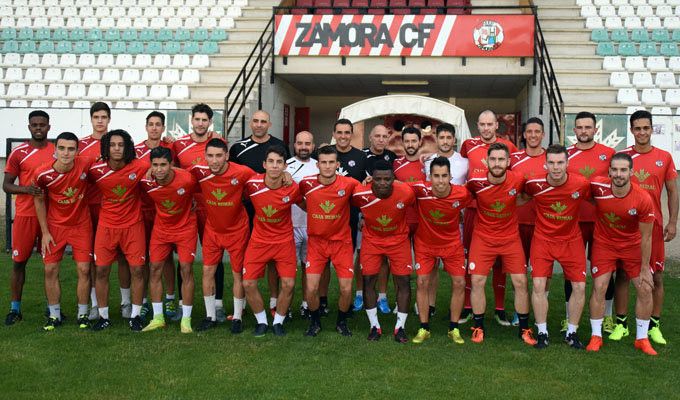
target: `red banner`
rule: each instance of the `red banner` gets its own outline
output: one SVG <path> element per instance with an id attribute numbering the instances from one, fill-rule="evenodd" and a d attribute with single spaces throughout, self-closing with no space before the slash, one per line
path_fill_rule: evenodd
<path id="1" fill-rule="evenodd" d="M 279 56 L 417 56 L 515 57 L 534 56 L 534 15 L 276 15 L 275 54 Z"/>

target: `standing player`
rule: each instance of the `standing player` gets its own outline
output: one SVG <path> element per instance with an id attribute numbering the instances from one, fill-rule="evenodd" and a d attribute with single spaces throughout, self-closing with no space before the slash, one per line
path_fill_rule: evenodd
<path id="1" fill-rule="evenodd" d="M 269 328 L 261 294 L 257 285 L 257 280 L 263 277 L 266 264 L 273 261 L 281 282 L 281 289 L 278 294 L 277 305 L 272 328 L 275 336 L 285 336 L 283 324 L 292 299 L 296 272 L 295 248 L 291 218 L 291 206 L 300 201 L 300 192 L 297 184 L 293 182 L 291 186 L 284 186 L 284 177 L 286 153 L 282 146 L 272 146 L 266 151 L 264 163 L 265 174 L 257 174 L 246 183 L 246 190 L 255 210 L 252 233 L 246 251 L 243 272 L 243 284 L 248 302 L 257 320 L 257 324 L 254 334 L 257 338 L 264 336 Z"/>
<path id="2" fill-rule="evenodd" d="M 452 279 L 452 290 L 450 304 L 449 338 L 459 345 L 464 343 L 458 328 L 458 323 L 463 306 L 465 293 L 465 258 L 460 235 L 459 223 L 461 210 L 471 202 L 470 192 L 463 186 L 451 184 L 450 163 L 446 157 L 438 157 L 430 162 L 430 183 L 417 183 L 412 187 L 416 194 L 419 222 L 414 241 L 417 279 L 417 301 L 419 310 L 426 310 L 430 303 L 429 297 L 432 271 L 437 271 L 435 266 L 439 259 L 443 261 L 445 269 Z M 419 312 L 420 328 L 413 342 L 420 343 L 430 338 L 429 312 Z"/>
<path id="3" fill-rule="evenodd" d="M 319 171 L 316 160 L 311 157 L 314 147 L 314 138 L 311 132 L 306 131 L 302 131 L 297 133 L 294 144 L 294 156 L 286 160 L 286 170 L 291 176 L 294 181 L 299 184 L 304 177 L 318 174 Z M 303 298 L 305 293 L 306 283 L 306 274 L 304 269 L 307 259 L 308 242 L 307 227 L 307 215 L 305 211 L 296 205 L 292 206 L 292 217 L 297 259 L 302 268 L 302 282 Z M 326 278 L 325 282 L 325 290 L 322 303 L 322 313 L 327 314 L 327 293 L 330 274 L 324 269 L 323 277 Z M 305 297 L 302 302 L 300 310 L 302 316 L 307 316 L 308 312 L 308 305 Z"/>
<path id="4" fill-rule="evenodd" d="M 591 351 L 599 351 L 603 343 L 602 332 L 605 292 L 612 274 L 620 262 L 627 281 L 632 280 L 637 290 L 636 309 L 636 323 L 637 329 L 635 347 L 650 355 L 658 355 L 650 344 L 647 333 L 653 305 L 652 290 L 654 285 L 650 264 L 652 230 L 655 219 L 653 202 L 644 189 L 630 183 L 632 173 L 633 161 L 629 154 L 619 153 L 611 157 L 610 178 L 595 178 L 591 185 L 594 200 L 597 207 L 597 217 L 594 235 L 595 239 L 591 269 L 594 281 L 590 304 L 592 335 L 586 350 Z"/>
<path id="5" fill-rule="evenodd" d="M 586 271 L 585 248 L 579 231 L 578 218 L 580 211 L 580 203 L 590 196 L 590 182 L 579 174 L 567 174 L 568 162 L 568 153 L 563 145 L 551 145 L 546 151 L 546 165 L 548 173 L 544 177 L 527 180 L 524 190 L 527 196 L 532 196 L 536 211 L 536 222 L 530 255 L 533 282 L 532 301 L 538 334 L 536 348 L 542 349 L 549 345 L 547 325 L 548 301 L 547 297 L 548 281 L 552 276 L 554 261 L 558 261 L 563 269 L 564 277 L 571 282 L 572 294 L 569 304 L 569 314 L 568 325 L 564 341 L 577 350 L 584 348 L 576 333 L 585 301 L 585 289 Z"/>
<path id="6" fill-rule="evenodd" d="M 397 157 L 394 152 L 386 148 L 389 142 L 390 136 L 389 130 L 383 125 L 378 124 L 372 129 L 369 135 L 369 147 L 364 148 L 363 151 L 366 155 L 367 159 L 367 164 L 366 171 L 368 175 L 372 174 L 374 164 L 377 160 L 381 159 L 392 165 Z"/>
<path id="7" fill-rule="evenodd" d="M 594 141 L 594 137 L 597 132 L 595 115 L 589 112 L 580 112 L 575 116 L 574 131 L 577 142 L 568 148 L 569 158 L 568 173 L 581 175 L 590 181 L 597 177 L 607 177 L 610 161 L 615 152 L 614 149 Z M 588 248 L 588 255 L 590 259 L 594 242 L 593 237 L 595 221 L 595 206 L 590 202 L 584 200 L 581 204 L 581 211 L 579 215 L 579 224 L 584 243 Z M 613 279 L 607 287 L 605 314 L 603 328 L 605 332 L 611 333 L 614 328 L 614 322 L 612 316 L 612 309 L 614 293 L 614 284 Z M 565 279 L 566 318 L 562 325 L 562 331 L 566 332 L 569 315 L 569 301 L 571 293 L 571 283 Z"/>
<path id="8" fill-rule="evenodd" d="M 655 343 L 665 345 L 666 341 L 660 330 L 660 318 L 663 306 L 664 294 L 663 274 L 665 265 L 665 254 L 664 241 L 668 242 L 674 239 L 676 235 L 678 214 L 678 193 L 676 181 L 677 173 L 671 154 L 651 145 L 652 123 L 652 114 L 643 110 L 633 113 L 630 117 L 630 128 L 635 140 L 635 144 L 623 151 L 633 158 L 633 181 L 650 194 L 654 204 L 655 220 L 652 235 L 652 250 L 650 263 L 654 273 L 654 287 L 653 294 L 654 304 L 650 323 L 649 336 Z M 615 330 L 609 337 L 613 340 L 619 340 L 628 334 L 626 319 L 627 315 L 628 283 L 617 277 L 616 311 L 617 319 Z M 668 222 L 664 228 L 661 201 L 662 191 L 664 186 L 667 192 L 669 217 Z"/>
<path id="9" fill-rule="evenodd" d="M 508 147 L 502 143 L 492 143 L 487 152 L 488 167 L 487 177 L 468 179 L 467 187 L 477 199 L 478 214 L 472 235 L 469 256 L 468 271 L 471 276 L 472 284 L 471 303 L 472 303 L 474 323 L 472 341 L 481 344 L 485 338 L 484 315 L 486 307 L 486 300 L 484 290 L 488 274 L 497 259 L 501 258 L 504 273 L 510 273 L 515 292 L 515 308 L 519 317 L 519 337 L 527 344 L 534 345 L 536 341 L 528 325 L 529 307 L 525 257 L 523 253 L 519 236 L 517 217 L 515 212 L 519 196 L 525 181 L 521 175 L 507 170 L 510 164 Z"/>
<path id="10" fill-rule="evenodd" d="M 300 182 L 300 189 L 304 197 L 307 211 L 309 240 L 309 250 L 305 270 L 306 278 L 305 297 L 309 305 L 311 323 L 305 334 L 307 336 L 316 336 L 321 329 L 319 287 L 324 272 L 328 270 L 327 263 L 331 260 L 338 276 L 340 293 L 338 304 L 338 312 L 336 331 L 343 336 L 352 336 L 351 332 L 347 326 L 346 320 L 350 310 L 353 270 L 353 255 L 349 223 L 350 202 L 354 189 L 359 183 L 355 180 L 335 173 L 338 167 L 337 152 L 333 146 L 324 146 L 319 150 L 318 175 L 307 177 Z"/>
<path id="11" fill-rule="evenodd" d="M 22 320 L 21 303 L 23 288 L 25 280 L 25 269 L 27 262 L 40 235 L 40 226 L 36 215 L 33 196 L 42 195 L 42 190 L 31 182 L 36 168 L 53 159 L 55 149 L 53 144 L 46 139 L 50 128 L 49 116 L 45 111 L 37 110 L 31 112 L 28 117 L 28 128 L 31 136 L 30 140 L 14 149 L 7 159 L 3 183 L 3 189 L 7 195 L 15 195 L 15 214 L 12 225 L 12 258 L 13 264 L 10 276 L 10 291 L 11 301 L 10 310 L 5 319 L 5 325 L 11 325 Z M 19 178 L 18 184 L 13 183 Z"/>
<path id="12" fill-rule="evenodd" d="M 34 177 L 35 185 L 43 191 L 44 195 L 34 197 L 36 213 L 42 232 L 41 252 L 45 269 L 45 291 L 48 302 L 49 316 L 43 330 L 50 331 L 61 325 L 62 321 L 60 305 L 61 290 L 59 280 L 60 263 L 66 246 L 70 244 L 77 271 L 77 288 L 76 292 L 78 303 L 77 322 L 80 329 L 89 328 L 88 311 L 88 304 L 90 285 L 89 269 L 92 258 L 92 228 L 86 196 L 88 192 L 87 172 L 93 161 L 84 157 L 77 157 L 78 141 L 76 135 L 70 132 L 63 132 L 57 136 L 56 142 L 55 161 L 46 163 L 36 169 Z"/>
<path id="13" fill-rule="evenodd" d="M 410 246 L 404 246 L 408 241 L 408 229 L 405 218 L 406 208 L 415 203 L 414 193 L 407 184 L 395 181 L 393 170 L 386 161 L 380 160 L 375 163 L 371 183 L 367 186 L 362 185 L 356 188 L 351 203 L 360 208 L 364 222 L 362 230 L 362 247 L 360 258 L 363 280 L 363 286 L 366 291 L 366 311 L 371 327 L 367 340 L 378 340 L 383 334 L 378 320 L 376 304 L 377 300 L 375 288 L 383 258 L 389 259 L 390 272 L 394 277 L 396 285 L 398 309 L 394 337 L 397 342 L 405 343 L 409 340 L 404 330 L 410 302 L 410 275 L 413 269 Z"/>
<path id="14" fill-rule="evenodd" d="M 149 246 L 150 275 L 150 294 L 152 299 L 153 319 L 142 331 L 150 331 L 165 327 L 162 298 L 162 282 L 161 277 L 167 261 L 172 255 L 173 246 L 177 250 L 182 278 L 182 317 L 180 325 L 181 333 L 192 333 L 191 318 L 194 290 L 193 263 L 195 257 L 197 237 L 197 226 L 196 215 L 192 209 L 193 195 L 198 188 L 196 182 L 191 173 L 186 170 L 172 167 L 173 158 L 170 149 L 158 146 L 151 150 L 151 179 L 142 180 L 142 188 L 155 204 L 155 214 Z"/>
<path id="15" fill-rule="evenodd" d="M 232 145 L 229 151 L 229 160 L 248 167 L 257 173 L 264 173 L 263 163 L 265 159 L 265 155 L 269 147 L 276 145 L 284 147 L 286 159 L 290 158 L 288 145 L 281 140 L 267 133 L 271 127 L 271 117 L 265 110 L 258 110 L 253 113 L 250 123 L 251 136 L 236 142 Z M 279 287 L 279 282 L 274 267 L 270 265 L 267 272 L 268 282 L 270 293 L 269 309 L 273 315 L 277 306 L 277 300 Z M 245 206 L 250 220 L 251 228 L 254 215 L 254 211 L 249 201 L 245 201 Z"/>
<path id="16" fill-rule="evenodd" d="M 497 136 L 498 122 L 497 115 L 492 111 L 486 110 L 479 114 L 477 125 L 480 136 L 468 139 L 463 142 L 460 152 L 461 156 L 468 159 L 469 163 L 467 180 L 479 177 L 486 178 L 488 170 L 487 154 L 490 145 L 497 142 L 505 144 L 511 154 L 518 151 L 513 143 Z M 506 277 L 500 264 L 496 263 L 493 269 L 493 286 L 495 301 L 495 319 L 501 326 L 510 326 L 506 316 L 504 304 Z M 464 246 L 469 252 L 473 227 L 476 226 L 475 221 L 477 215 L 475 202 L 464 212 L 464 225 L 463 240 Z M 463 321 L 467 321 L 469 317 L 469 312 L 464 312 Z"/>
<path id="17" fill-rule="evenodd" d="M 143 296 L 143 273 L 142 268 L 146 261 L 146 256 L 144 224 L 141 215 L 141 198 L 139 190 L 139 183 L 146 173 L 149 166 L 144 162 L 135 158 L 134 144 L 129 134 L 123 130 L 113 130 L 104 135 L 101 140 L 101 162 L 93 164 L 88 173 L 90 180 L 94 182 L 102 195 L 102 200 L 94 246 L 94 259 L 96 266 L 96 290 L 100 317 L 92 330 L 99 331 L 110 327 L 108 303 L 109 293 L 109 278 L 111 265 L 120 250 L 126 258 L 131 270 L 132 306 L 129 326 L 132 331 L 141 331 L 144 325 L 140 316 Z"/>
<path id="18" fill-rule="evenodd" d="M 190 169 L 200 186 L 207 216 L 202 242 L 203 262 L 203 277 L 202 284 L 206 314 L 206 318 L 198 329 L 206 330 L 216 326 L 215 287 L 214 274 L 225 250 L 229 253 L 233 279 L 233 298 L 234 312 L 231 323 L 231 332 L 237 334 L 242 332 L 242 314 L 246 301 L 242 281 L 243 261 L 249 235 L 248 217 L 243 202 L 245 183 L 256 173 L 248 167 L 228 161 L 228 152 L 227 145 L 222 139 L 214 138 L 207 142 L 205 149 L 205 158 L 207 165 L 197 165 Z"/>

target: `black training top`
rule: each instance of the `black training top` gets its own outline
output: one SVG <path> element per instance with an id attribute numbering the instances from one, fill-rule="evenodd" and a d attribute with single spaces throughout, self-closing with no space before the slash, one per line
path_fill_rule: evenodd
<path id="1" fill-rule="evenodd" d="M 367 165 L 366 169 L 367 173 L 372 175 L 373 169 L 374 169 L 374 165 L 377 160 L 383 159 L 391 165 L 392 165 L 397 156 L 395 153 L 388 149 L 384 149 L 383 153 L 379 155 L 372 152 L 369 147 L 362 150 L 367 155 Z"/>
<path id="2" fill-rule="evenodd" d="M 248 167 L 259 173 L 265 173 L 263 162 L 265 159 L 266 150 L 273 145 L 281 145 L 286 151 L 285 161 L 290 158 L 290 153 L 287 145 L 282 140 L 270 135 L 269 139 L 263 143 L 258 143 L 252 140 L 252 136 L 236 142 L 232 145 L 229 151 L 229 160 Z"/>
<path id="3" fill-rule="evenodd" d="M 348 176 L 353 178 L 362 183 L 367 176 L 366 172 L 367 160 L 365 153 L 358 149 L 353 147 L 351 147 L 350 151 L 344 153 L 338 150 L 338 158 L 340 165 L 338 173 L 344 176 Z"/>

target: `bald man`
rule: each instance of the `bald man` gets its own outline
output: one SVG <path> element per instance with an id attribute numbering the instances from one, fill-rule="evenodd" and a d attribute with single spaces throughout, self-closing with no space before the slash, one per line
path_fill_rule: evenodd
<path id="1" fill-rule="evenodd" d="M 363 150 L 367 157 L 367 163 L 366 170 L 369 175 L 373 173 L 373 165 L 377 160 L 382 159 L 392 165 L 397 156 L 393 151 L 387 149 L 390 139 L 390 132 L 388 128 L 383 125 L 376 125 L 371 131 L 369 135 L 369 144 L 371 145 Z"/>

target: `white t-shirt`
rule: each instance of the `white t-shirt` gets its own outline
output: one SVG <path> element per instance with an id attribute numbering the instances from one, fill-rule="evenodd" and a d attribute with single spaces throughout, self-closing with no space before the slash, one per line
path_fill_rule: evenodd
<path id="1" fill-rule="evenodd" d="M 292 157 L 286 161 L 287 165 L 286 171 L 291 174 L 294 181 L 298 184 L 305 176 L 315 175 L 319 173 L 317 165 L 317 160 L 311 158 L 304 162 L 295 157 Z M 296 205 L 293 205 L 292 210 L 292 222 L 294 227 L 301 227 L 306 228 L 307 224 L 307 216 L 306 212 Z"/>
<path id="2" fill-rule="evenodd" d="M 448 159 L 450 163 L 451 178 L 450 182 L 457 185 L 461 185 L 465 184 L 468 171 L 468 160 L 460 155 L 460 153 L 454 151 L 454 152 Z M 435 153 L 426 159 L 424 163 L 427 180 L 430 181 L 430 165 L 435 158 L 439 155 Z"/>

